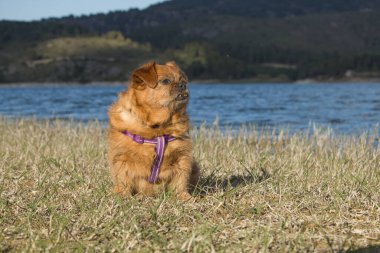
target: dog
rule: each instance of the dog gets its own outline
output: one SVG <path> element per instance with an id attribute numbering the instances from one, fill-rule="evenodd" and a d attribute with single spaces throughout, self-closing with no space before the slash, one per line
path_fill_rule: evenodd
<path id="1" fill-rule="evenodd" d="M 115 192 L 125 197 L 137 194 L 145 196 L 155 196 L 166 190 L 172 191 L 180 200 L 188 200 L 192 198 L 190 193 L 194 188 L 199 180 L 200 170 L 192 155 L 192 142 L 189 133 L 189 117 L 186 111 L 189 99 L 188 78 L 175 62 L 168 62 L 162 65 L 150 62 L 133 71 L 127 90 L 120 93 L 118 99 L 109 109 L 108 114 L 109 118 L 108 143 L 108 158 Z"/>

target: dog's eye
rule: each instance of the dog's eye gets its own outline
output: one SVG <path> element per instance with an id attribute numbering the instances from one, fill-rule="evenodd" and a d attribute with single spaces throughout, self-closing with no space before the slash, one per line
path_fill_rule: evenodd
<path id="1" fill-rule="evenodd" d="M 161 80 L 161 83 L 165 85 L 168 85 L 172 83 L 173 82 L 169 79 L 165 79 Z"/>

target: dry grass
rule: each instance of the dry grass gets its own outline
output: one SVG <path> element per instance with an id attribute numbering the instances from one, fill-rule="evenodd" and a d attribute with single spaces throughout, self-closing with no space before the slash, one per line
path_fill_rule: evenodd
<path id="1" fill-rule="evenodd" d="M 364 134 L 360 136 L 337 136 L 328 131 L 317 131 L 313 134 L 301 133 L 289 136 L 283 131 L 278 135 L 268 132 L 258 132 L 254 129 L 247 129 L 237 136 L 206 128 L 194 130 L 194 154 L 203 169 L 202 183 L 196 193 L 197 199 L 196 203 L 181 203 L 170 197 L 169 193 L 162 194 L 159 198 L 133 199 L 123 200 L 110 193 L 111 184 L 107 169 L 105 131 L 97 123 L 91 123 L 87 126 L 60 122 L 39 122 L 31 120 L 0 120 L 0 251 L 53 251 L 57 252 L 86 251 L 122 251 L 149 252 L 153 251 L 196 252 L 252 252 L 343 251 L 380 244 L 380 150 L 377 146 L 377 134 Z"/>

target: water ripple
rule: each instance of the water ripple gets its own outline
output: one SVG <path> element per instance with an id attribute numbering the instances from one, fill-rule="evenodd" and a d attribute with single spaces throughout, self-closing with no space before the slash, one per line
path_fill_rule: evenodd
<path id="1" fill-rule="evenodd" d="M 361 130 L 370 130 L 378 126 L 380 119 L 380 85 L 374 84 L 257 84 L 250 85 L 242 84 L 212 84 L 202 85 L 190 84 L 191 97 L 189 111 L 193 124 L 199 125 L 205 122 L 211 125 L 217 117 L 221 125 L 228 125 L 236 128 L 243 124 L 255 124 L 262 127 L 271 126 L 278 127 L 283 126 L 293 130 L 307 129 L 311 122 L 324 126 L 331 127 L 339 132 L 349 133 Z M 93 86 L 45 86 L 21 87 L 0 87 L 0 114 L 12 117 L 32 116 L 38 118 L 56 118 L 71 119 L 83 121 L 96 120 L 107 121 L 107 108 L 117 97 L 117 93 L 123 90 L 123 86 L 109 86 L 105 85 Z"/>

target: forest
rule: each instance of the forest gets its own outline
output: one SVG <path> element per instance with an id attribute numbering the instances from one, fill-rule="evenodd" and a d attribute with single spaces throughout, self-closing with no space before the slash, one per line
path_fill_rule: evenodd
<path id="1" fill-rule="evenodd" d="M 192 80 L 223 81 L 287 82 L 307 79 L 322 80 L 376 79 L 380 77 L 380 34 L 377 29 L 380 25 L 380 0 L 322 0 L 318 1 L 304 0 L 186 0 L 171 0 L 154 5 L 142 10 L 135 9 L 83 16 L 72 16 L 45 19 L 31 22 L 0 21 L 0 83 L 31 82 L 68 82 L 121 81 L 127 80 L 132 70 L 140 64 L 152 59 L 161 62 L 174 59 L 182 67 Z"/>

